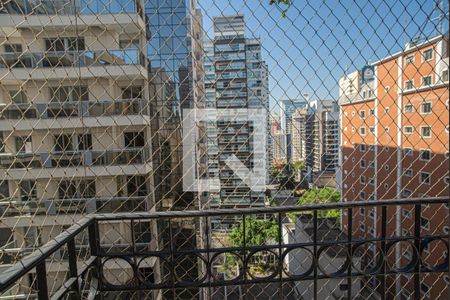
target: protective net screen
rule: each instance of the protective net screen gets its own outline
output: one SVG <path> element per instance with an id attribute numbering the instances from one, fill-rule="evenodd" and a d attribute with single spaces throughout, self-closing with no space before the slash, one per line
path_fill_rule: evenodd
<path id="1" fill-rule="evenodd" d="M 441 0 L 369 1 L 231 0 L 0 0 L 0 275 L 0 299 L 449 299 L 449 3 Z"/>

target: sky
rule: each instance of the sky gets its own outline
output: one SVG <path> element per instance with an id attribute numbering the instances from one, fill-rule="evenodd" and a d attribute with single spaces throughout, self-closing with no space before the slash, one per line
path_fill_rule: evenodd
<path id="1" fill-rule="evenodd" d="M 220 15 L 244 14 L 247 26 L 247 35 L 260 38 L 262 42 L 263 56 L 269 66 L 269 87 L 271 94 L 271 107 L 276 110 L 278 100 L 300 98 L 307 93 L 311 99 L 338 99 L 338 80 L 345 74 L 361 68 L 369 62 L 377 60 L 402 50 L 404 44 L 421 35 L 429 37 L 436 34 L 437 20 L 429 20 L 440 15 L 437 10 L 433 11 L 435 5 L 434 0 L 385 0 L 359 1 L 316 0 L 312 1 L 294 0 L 284 19 L 275 5 L 269 5 L 269 0 L 197 0 L 197 7 L 202 10 L 204 27 L 208 36 L 213 37 L 212 17 Z M 447 14 L 444 20 L 444 30 L 448 30 L 448 3 L 444 1 Z"/>

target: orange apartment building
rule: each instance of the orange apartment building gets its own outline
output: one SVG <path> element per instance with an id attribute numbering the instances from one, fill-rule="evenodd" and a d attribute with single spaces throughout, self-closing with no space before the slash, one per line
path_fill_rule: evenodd
<path id="1" fill-rule="evenodd" d="M 423 42 L 408 45 L 400 52 L 373 63 L 359 71 L 347 75 L 340 79 L 341 150 L 340 157 L 342 169 L 341 187 L 342 191 L 342 201 L 383 200 L 399 198 L 434 197 L 449 196 L 449 43 L 447 36 L 438 36 Z M 380 210 L 363 208 L 353 213 L 353 236 L 376 237 L 380 235 Z M 449 229 L 448 207 L 434 207 L 423 208 L 421 218 L 421 235 L 447 233 Z M 387 235 L 410 236 L 414 234 L 414 214 L 412 206 L 411 210 L 394 208 L 387 214 Z M 448 299 L 445 287 L 449 285 L 449 279 L 447 275 L 421 278 L 421 299 Z M 397 290 L 402 300 L 413 295 L 413 278 L 403 275 L 398 275 L 394 284 L 393 278 L 387 280 L 388 298 L 393 298 Z M 421 258 L 431 265 L 437 265 L 443 261 L 448 253 L 447 247 L 438 242 L 431 242 L 421 254 Z M 413 246 L 403 241 L 394 253 L 389 253 L 388 258 L 393 267 L 398 268 L 405 266 L 412 260 Z"/>

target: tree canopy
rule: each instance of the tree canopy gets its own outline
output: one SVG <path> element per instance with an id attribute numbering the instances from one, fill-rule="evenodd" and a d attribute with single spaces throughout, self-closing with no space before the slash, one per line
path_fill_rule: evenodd
<path id="1" fill-rule="evenodd" d="M 298 205 L 321 204 L 328 203 L 336 203 L 340 201 L 340 193 L 336 189 L 328 187 L 323 188 L 314 188 L 307 191 L 300 198 L 297 202 Z M 330 217 L 334 218 L 339 217 L 340 211 L 336 209 L 334 210 L 325 210 L 327 211 L 322 210 L 318 212 L 318 215 L 322 217 Z"/>
<path id="2" fill-rule="evenodd" d="M 267 242 L 274 241 L 278 241 L 278 226 L 275 221 L 271 220 L 262 220 L 250 217 L 246 217 L 245 222 L 245 230 L 246 246 L 255 246 L 267 244 Z M 234 226 L 229 236 L 231 243 L 236 247 L 240 247 L 244 246 L 244 223 L 242 220 L 240 223 Z"/>

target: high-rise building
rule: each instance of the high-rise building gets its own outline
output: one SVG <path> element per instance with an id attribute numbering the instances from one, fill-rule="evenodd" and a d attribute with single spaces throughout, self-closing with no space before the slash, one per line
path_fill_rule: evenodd
<path id="1" fill-rule="evenodd" d="M 195 209 L 200 205 L 200 195 L 189 192 L 183 190 L 183 176 L 182 163 L 183 153 L 182 135 L 182 109 L 197 108 L 202 108 L 204 104 L 204 89 L 202 27 L 202 18 L 200 10 L 196 8 L 196 1 L 186 0 L 167 1 L 163 0 L 151 1 L 145 1 L 145 12 L 149 22 L 149 27 L 152 34 L 149 44 L 148 53 L 151 67 L 150 72 L 153 114 L 152 118 L 155 135 L 153 145 L 155 172 L 155 195 L 160 201 L 159 205 L 166 209 L 170 208 L 179 210 L 188 208 Z M 197 164 L 195 174 L 204 174 L 207 165 Z M 198 146 L 200 150 L 205 149 Z"/>
<path id="2" fill-rule="evenodd" d="M 271 141 L 271 146 L 270 150 L 272 151 L 272 164 L 277 165 L 281 164 L 285 162 L 285 157 L 284 136 L 285 136 L 282 129 L 280 117 L 275 114 L 271 116 L 271 129 L 269 138 Z"/>
<path id="3" fill-rule="evenodd" d="M 246 37 L 244 16 L 240 15 L 214 17 L 214 40 L 206 40 L 204 44 L 205 56 L 205 83 L 206 107 L 221 109 L 235 109 L 268 108 L 269 99 L 267 66 L 261 56 L 261 43 L 259 39 Z M 261 153 L 254 153 L 252 142 L 254 132 L 251 121 L 224 121 L 208 124 L 208 143 L 209 177 L 218 179 L 216 192 L 210 192 L 210 207 L 242 207 L 260 205 L 264 205 L 264 192 L 256 192 L 251 190 L 232 170 L 228 168 L 225 162 L 230 155 L 234 154 L 248 169 L 252 170 L 253 162 L 262 158 Z M 270 129 L 269 124 L 269 116 L 267 116 L 267 133 Z M 268 141 L 265 148 L 269 148 Z M 266 152 L 265 159 L 269 157 Z"/>
<path id="4" fill-rule="evenodd" d="M 281 100 L 281 106 L 282 116 L 281 120 L 282 128 L 285 133 L 284 141 L 286 153 L 285 155 L 288 162 L 292 162 L 292 133 L 291 135 L 292 129 L 292 117 L 297 108 L 306 108 L 308 105 L 308 101 L 305 99 L 288 99 L 286 100 Z"/>
<path id="5" fill-rule="evenodd" d="M 0 130 L 1 141 L 0 168 L 1 197 L 0 202 L 0 243 L 2 264 L 10 264 L 35 248 L 47 242 L 88 213 L 130 212 L 147 211 L 154 205 L 151 152 L 150 105 L 147 45 L 148 34 L 142 1 L 72 2 L 43 2 L 23 1 L 3 3 L 0 7 L 0 103 L 1 107 Z M 102 243 L 120 247 L 122 237 L 131 234 L 128 226 L 104 225 L 101 230 Z M 63 261 L 58 268 L 48 266 L 47 271 L 54 282 L 61 282 L 69 267 Z M 147 236 L 135 230 L 136 238 L 150 246 L 148 237 L 157 235 L 148 224 L 140 229 L 148 232 Z M 26 279 L 33 283 L 34 273 Z"/>
<path id="6" fill-rule="evenodd" d="M 447 35 L 432 38 L 422 42 L 409 43 L 402 51 L 373 63 L 350 77 L 355 78 L 354 87 L 350 87 L 346 84 L 340 88 L 341 142 L 342 180 L 342 201 L 379 200 L 449 196 L 449 84 L 448 80 L 449 52 L 449 41 Z M 426 235 L 430 233 L 448 233 L 448 223 L 445 216 L 448 211 L 444 208 L 437 210 L 424 207 L 420 216 L 421 234 Z M 395 232 L 399 236 L 406 236 L 414 234 L 413 221 L 413 209 L 392 208 L 388 213 L 391 217 L 388 221 L 388 232 Z M 377 237 L 380 233 L 380 211 L 362 210 L 354 214 L 353 224 L 363 225 L 354 228 L 355 236 L 367 235 Z M 421 286 L 430 299 L 439 298 L 445 283 L 441 280 L 437 282 L 435 276 L 426 276 L 421 282 Z M 407 261 L 410 250 L 401 245 L 396 252 L 396 263 Z M 403 296 L 407 296 L 413 289 L 413 282 L 401 276 L 400 281 Z M 445 249 L 436 250 L 432 253 L 442 253 Z M 344 78 L 339 82 L 349 82 Z"/>
<path id="7" fill-rule="evenodd" d="M 291 120 L 291 131 L 292 162 L 303 161 L 305 165 L 307 180 L 312 183 L 318 178 L 322 178 L 326 177 L 330 181 L 329 185 L 335 184 L 335 180 L 332 178 L 336 171 L 338 160 L 339 138 L 339 108 L 336 101 L 330 100 L 318 100 L 309 102 L 307 107 L 301 107 L 296 109 L 292 115 Z"/>

